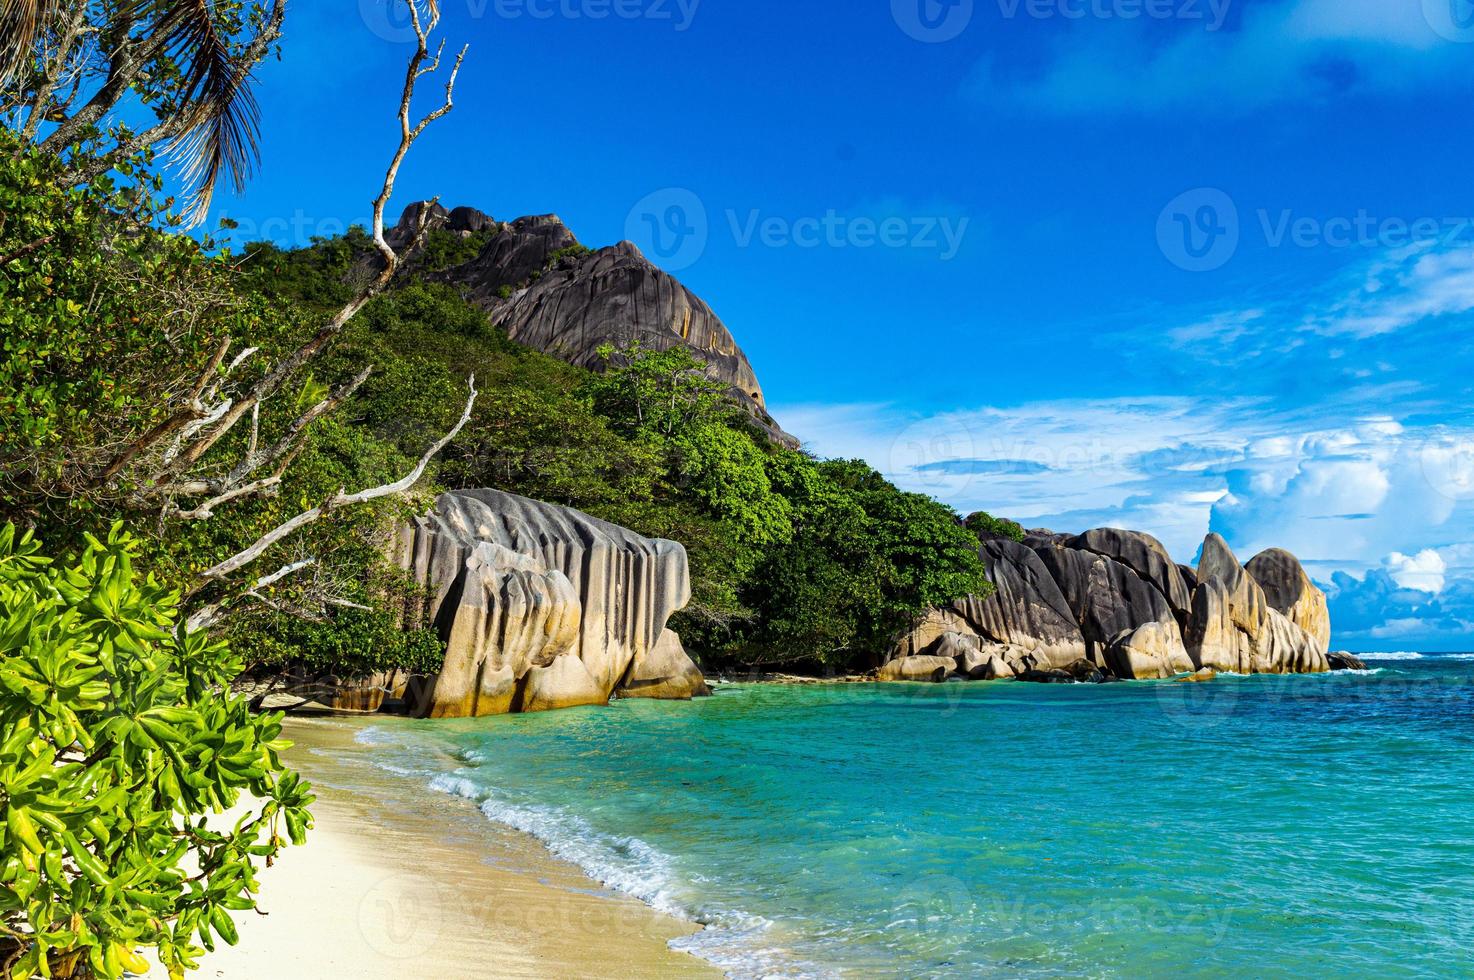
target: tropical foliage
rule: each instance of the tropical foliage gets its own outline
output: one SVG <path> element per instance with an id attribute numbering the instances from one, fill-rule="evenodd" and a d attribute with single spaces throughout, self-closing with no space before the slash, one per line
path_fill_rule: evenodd
<path id="1" fill-rule="evenodd" d="M 8 524 L 0 528 L 0 849 L 0 963 L 8 976 L 69 976 L 86 970 L 105 979 L 147 969 L 138 950 L 151 947 L 171 975 L 179 975 L 219 938 L 234 944 L 237 932 L 228 912 L 254 908 L 255 861 L 271 859 L 289 838 L 300 844 L 310 823 L 308 787 L 281 764 L 280 717 L 250 713 L 245 701 L 228 693 L 241 665 L 222 644 L 183 629 L 178 618 L 178 592 L 134 570 L 140 543 L 116 526 L 103 540 L 90 536 L 77 560 L 61 567 L 43 555 L 39 543 Z M 245 792 L 252 802 L 229 817 L 207 821 L 206 815 L 240 803 Z"/>

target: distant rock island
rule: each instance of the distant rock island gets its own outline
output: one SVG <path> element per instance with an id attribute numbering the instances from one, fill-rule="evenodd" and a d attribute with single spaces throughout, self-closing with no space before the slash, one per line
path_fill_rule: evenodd
<path id="1" fill-rule="evenodd" d="M 1073 536 L 1033 530 L 1021 542 L 1002 537 L 982 542 L 982 555 L 996 592 L 985 598 L 970 597 L 931 612 L 898 646 L 881 672 L 882 678 L 939 680 L 955 674 L 974 679 L 1016 678 L 1031 680 L 1159 679 L 1199 671 L 1243 673 L 1314 673 L 1351 665 L 1329 651 L 1331 630 L 1326 598 L 1291 553 L 1274 548 L 1241 565 L 1220 535 L 1208 534 L 1196 569 L 1174 563 L 1160 541 L 1143 532 L 1104 528 Z"/>

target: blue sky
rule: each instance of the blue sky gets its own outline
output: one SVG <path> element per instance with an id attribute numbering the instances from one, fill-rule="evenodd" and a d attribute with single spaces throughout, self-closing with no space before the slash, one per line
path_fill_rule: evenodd
<path id="1" fill-rule="evenodd" d="M 820 455 L 863 455 L 902 485 L 1060 531 L 1109 524 L 1152 530 L 1185 562 L 1211 527 L 1245 558 L 1272 544 L 1294 549 L 1331 593 L 1339 644 L 1358 649 L 1471 649 L 1474 618 L 1474 333 L 1474 200 L 1471 195 L 1474 0 L 849 0 L 843 4 L 734 0 L 444 0 L 446 37 L 471 44 L 452 112 L 413 151 L 394 204 L 435 195 L 506 217 L 556 211 L 588 245 L 632 238 L 712 304 L 750 355 L 776 416 Z M 280 60 L 260 72 L 265 138 L 262 171 L 240 199 L 220 198 L 215 210 L 284 243 L 365 219 L 394 136 L 392 115 L 407 45 L 384 0 L 333 5 L 296 0 Z"/>

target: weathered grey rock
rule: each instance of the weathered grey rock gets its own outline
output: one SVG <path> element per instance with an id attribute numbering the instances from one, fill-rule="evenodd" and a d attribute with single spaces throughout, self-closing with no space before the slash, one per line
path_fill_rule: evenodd
<path id="1" fill-rule="evenodd" d="M 1268 549 L 1247 562 L 1245 569 L 1261 587 L 1270 606 L 1284 615 L 1316 640 L 1323 654 L 1329 651 L 1331 633 L 1328 603 L 1324 592 L 1315 586 L 1296 557 L 1284 549 Z"/>
<path id="2" fill-rule="evenodd" d="M 1260 585 L 1239 563 L 1220 535 L 1210 534 L 1204 543 L 1197 571 L 1200 584 L 1194 594 L 1192 617 L 1185 638 L 1189 654 L 1199 667 L 1228 672 L 1258 673 L 1325 672 L 1330 666 L 1318 640 L 1270 606 Z"/>
<path id="3" fill-rule="evenodd" d="M 1112 528 L 1100 528 L 1085 532 L 1069 540 L 1066 546 L 1107 557 L 1129 568 L 1139 578 L 1157 590 L 1170 608 L 1180 627 L 1185 625 L 1191 610 L 1191 592 L 1178 567 L 1172 560 L 1165 547 L 1154 537 L 1146 533 Z"/>
<path id="4" fill-rule="evenodd" d="M 1066 665 L 1087 655 L 1085 641 L 1056 583 L 1033 550 L 1009 539 L 985 541 L 980 549 L 987 575 L 997 590 L 988 598 L 966 597 L 945 608 L 931 610 L 917 628 L 901 640 L 894 653 L 895 657 L 930 653 L 941 638 L 948 633 L 974 637 L 977 648 L 994 652 L 1014 671 L 1037 665 L 1048 667 Z"/>
<path id="5" fill-rule="evenodd" d="M 636 343 L 657 351 L 684 344 L 708 365 L 713 377 L 730 385 L 734 396 L 775 441 L 796 448 L 799 442 L 781 429 L 767 412 L 762 389 L 745 353 L 709 306 L 672 276 L 655 266 L 630 241 L 597 250 L 585 250 L 556 215 L 527 216 L 503 224 L 470 207 L 448 211 L 437 204 L 426 213 L 424 202 L 410 205 L 386 238 L 398 248 L 411 241 L 423 213 L 429 226 L 465 233 L 492 232 L 481 252 L 468 262 L 433 273 L 434 278 L 456 285 L 515 341 L 593 370 L 604 367 L 598 349 L 607 344 L 622 348 Z"/>
<path id="6" fill-rule="evenodd" d="M 671 700 L 689 700 L 695 697 L 710 696 L 711 692 L 700 670 L 686 652 L 678 634 L 666 628 L 654 648 L 637 653 L 626 676 L 617 690 L 619 697 Z"/>
<path id="7" fill-rule="evenodd" d="M 1161 679 L 1196 670 L 1196 666 L 1187 653 L 1175 620 L 1150 622 L 1121 633 L 1105 648 L 1106 667 L 1118 678 L 1143 680 Z"/>
<path id="8" fill-rule="evenodd" d="M 880 681 L 914 681 L 939 683 L 943 681 L 954 671 L 956 664 L 952 659 L 944 657 L 902 657 L 890 661 L 879 669 L 877 676 Z"/>
<path id="9" fill-rule="evenodd" d="M 894 657 L 942 654 L 955 660 L 959 674 L 973 678 L 1033 674 L 1037 680 L 1083 659 L 1115 679 L 1166 678 L 1203 669 L 1239 673 L 1321 672 L 1328 669 L 1329 617 L 1321 612 L 1323 597 L 1288 553 L 1267 553 L 1256 567 L 1276 583 L 1287 613 L 1273 606 L 1254 576 L 1239 563 L 1220 536 L 1210 535 L 1197 570 L 1174 564 L 1159 541 L 1149 535 L 1109 528 L 1068 536 L 1041 529 L 1028 532 L 1023 544 L 1004 539 L 984 541 L 981 554 L 997 593 L 985 599 L 970 597 L 928 613 L 921 624 L 898 643 Z"/>
<path id="10" fill-rule="evenodd" d="M 1109 678 L 1097 666 L 1088 660 L 1082 659 L 1058 668 L 1039 668 L 1022 671 L 1017 676 L 1018 681 L 1033 683 L 1105 683 Z"/>
<path id="11" fill-rule="evenodd" d="M 444 668 L 425 688 L 416 711 L 432 717 L 464 717 L 606 703 L 637 658 L 651 658 L 670 615 L 690 600 L 686 550 L 675 542 L 646 538 L 576 511 L 493 490 L 443 493 L 430 514 L 403 529 L 395 545 L 394 557 L 431 595 L 429 614 L 447 647 Z M 644 661 L 655 671 L 670 666 L 669 656 Z"/>
<path id="12" fill-rule="evenodd" d="M 1342 651 L 1328 653 L 1327 657 L 1331 670 L 1336 671 L 1359 670 L 1367 670 L 1368 668 L 1365 662 L 1352 654 Z"/>
<path id="13" fill-rule="evenodd" d="M 438 273 L 435 277 L 455 284 L 462 289 L 469 300 L 489 311 L 495 321 L 499 312 L 509 306 L 520 292 L 553 267 L 556 255 L 579 244 L 557 215 L 523 216 L 507 224 L 492 224 L 488 239 L 477 256 L 466 263 Z M 565 264 L 575 260 L 571 257 L 563 260 Z"/>
<path id="14" fill-rule="evenodd" d="M 932 648 L 932 654 L 939 656 L 950 656 L 955 660 L 957 673 L 972 680 L 993 680 L 1015 676 L 1015 663 L 1023 663 L 1027 658 L 1027 651 L 1005 646 L 980 646 L 980 638 L 974 635 L 949 632 Z"/>
<path id="15" fill-rule="evenodd" d="M 1183 660 L 1187 657 L 1175 615 L 1163 594 L 1127 566 L 1105 555 L 1086 550 L 1067 547 L 1040 551 L 1041 560 L 1059 585 L 1086 641 L 1090 659 L 1101 666 L 1113 667 L 1107 653 L 1117 638 L 1149 624 L 1161 624 L 1164 629 L 1152 635 L 1152 641 L 1169 645 L 1161 650 L 1170 662 L 1180 653 Z M 1116 676 L 1135 677 L 1135 673 L 1127 672 Z M 1177 650 L 1169 649 L 1174 642 Z"/>

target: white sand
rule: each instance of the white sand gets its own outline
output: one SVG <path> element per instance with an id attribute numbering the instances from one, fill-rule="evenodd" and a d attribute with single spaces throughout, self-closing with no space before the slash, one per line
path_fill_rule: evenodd
<path id="1" fill-rule="evenodd" d="M 315 826 L 305 847 L 287 847 L 275 866 L 261 872 L 260 911 L 236 914 L 241 944 L 204 955 L 198 976 L 250 980 L 310 978 L 573 977 L 720 977 L 711 965 L 668 947 L 667 942 L 699 927 L 659 914 L 633 899 L 605 891 L 574 866 L 553 857 L 533 838 L 489 823 L 470 803 L 429 793 L 350 761 L 354 726 L 340 721 L 289 721 L 287 736 L 297 742 L 287 758 L 315 786 Z"/>

